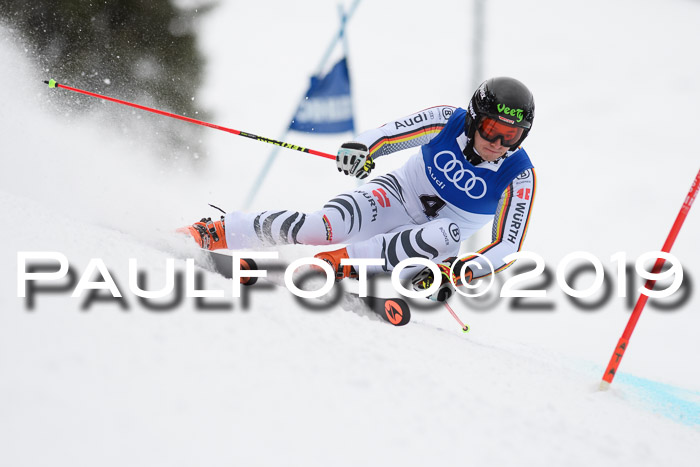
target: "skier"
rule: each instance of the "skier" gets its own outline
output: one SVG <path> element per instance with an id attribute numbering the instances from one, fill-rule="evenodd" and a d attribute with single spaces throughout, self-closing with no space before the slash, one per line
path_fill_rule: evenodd
<path id="1" fill-rule="evenodd" d="M 484 258 L 490 260 L 496 273 L 508 267 L 503 258 L 521 248 L 527 228 L 535 193 L 536 181 L 533 166 L 521 144 L 531 129 L 534 118 L 534 99 L 527 87 L 518 80 L 507 77 L 496 77 L 483 82 L 473 95 L 466 110 L 449 106 L 432 107 L 360 134 L 355 140 L 341 145 L 336 158 L 338 170 L 349 176 L 365 180 L 375 166 L 375 160 L 397 151 L 420 146 L 419 151 L 400 168 L 330 200 L 320 210 L 310 213 L 282 210 L 253 213 L 229 212 L 216 221 L 206 218 L 180 230 L 190 234 L 205 249 L 239 249 L 286 244 L 324 245 L 347 244 L 344 248 L 320 253 L 315 256 L 329 263 L 336 274 L 336 280 L 358 277 L 354 267 L 340 264 L 342 258 L 382 258 L 384 265 L 367 267 L 368 274 L 391 271 L 402 259 L 420 257 L 439 263 L 441 286 L 429 298 L 440 301 L 447 300 L 454 290 L 450 275 L 450 267 L 458 254 L 461 241 L 472 235 L 488 222 L 493 219 L 493 241 L 477 251 L 484 257 L 474 256 L 460 259 L 461 263 L 473 261 L 465 271 L 464 280 L 468 282 L 493 273 Z M 414 290 L 426 290 L 435 280 L 430 269 L 405 268 L 401 276 L 411 275 Z"/>

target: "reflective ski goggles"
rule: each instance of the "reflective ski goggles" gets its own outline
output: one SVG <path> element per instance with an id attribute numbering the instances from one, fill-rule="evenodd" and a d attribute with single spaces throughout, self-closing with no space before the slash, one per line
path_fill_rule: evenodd
<path id="1" fill-rule="evenodd" d="M 500 137 L 502 146 L 511 147 L 518 143 L 522 137 L 524 129 L 519 127 L 510 126 L 488 117 L 484 117 L 478 125 L 478 131 L 480 136 L 487 141 L 492 143 L 497 141 Z"/>

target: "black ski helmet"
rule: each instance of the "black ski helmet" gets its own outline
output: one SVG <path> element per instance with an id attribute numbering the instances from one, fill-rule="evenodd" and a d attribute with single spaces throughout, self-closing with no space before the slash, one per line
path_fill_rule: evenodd
<path id="1" fill-rule="evenodd" d="M 469 149 L 473 150 L 473 139 L 478 125 L 482 117 L 489 117 L 512 126 L 523 128 L 523 133 L 521 137 L 511 148 L 517 148 L 527 136 L 533 124 L 535 107 L 532 92 L 521 82 L 511 77 L 496 77 L 484 81 L 474 93 L 469 103 L 465 125 L 465 130 L 469 139 Z"/>

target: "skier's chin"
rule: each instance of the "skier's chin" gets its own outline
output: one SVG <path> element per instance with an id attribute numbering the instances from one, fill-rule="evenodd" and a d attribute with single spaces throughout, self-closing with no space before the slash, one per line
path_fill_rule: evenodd
<path id="1" fill-rule="evenodd" d="M 486 161 L 490 162 L 498 159 L 504 155 L 506 151 L 505 149 L 499 150 L 493 150 L 489 148 L 483 148 L 481 152 L 480 151 L 480 156 Z"/>

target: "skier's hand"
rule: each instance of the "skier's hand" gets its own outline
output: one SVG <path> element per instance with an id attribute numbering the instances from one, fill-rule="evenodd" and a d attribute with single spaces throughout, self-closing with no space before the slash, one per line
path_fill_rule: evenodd
<path id="1" fill-rule="evenodd" d="M 340 148 L 336 157 L 336 162 L 338 170 L 348 175 L 357 177 L 359 179 L 363 179 L 367 177 L 375 165 L 371 157 L 367 148 L 364 144 L 356 142 L 345 142 Z"/>
<path id="2" fill-rule="evenodd" d="M 450 277 L 451 273 L 450 268 L 456 257 L 450 257 L 437 265 L 441 272 L 440 281 L 440 285 L 437 291 L 426 297 L 430 300 L 442 302 L 446 301 L 452 296 L 455 289 Z M 417 273 L 411 281 L 414 290 L 421 292 L 426 290 L 431 287 L 434 282 L 434 275 L 431 269 L 427 267 Z M 465 271 L 465 276 L 469 281 L 471 277 L 471 271 Z M 455 277 L 453 282 L 457 282 Z"/>

